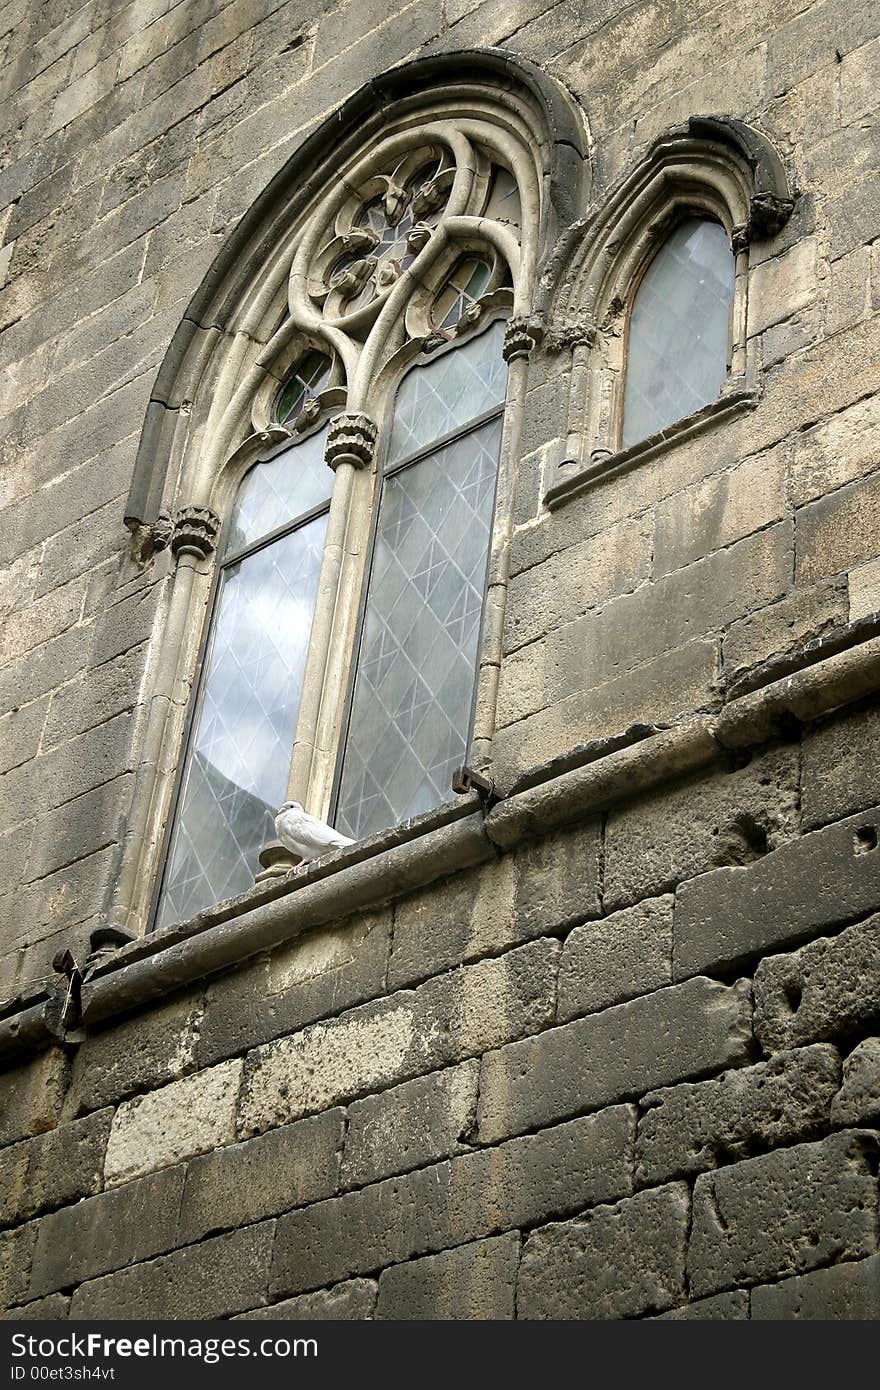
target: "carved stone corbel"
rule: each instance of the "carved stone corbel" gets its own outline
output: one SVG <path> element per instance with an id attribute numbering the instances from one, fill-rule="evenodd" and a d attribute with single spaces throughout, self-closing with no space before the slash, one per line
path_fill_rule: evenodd
<path id="1" fill-rule="evenodd" d="M 329 427 L 325 452 L 325 461 L 334 470 L 343 462 L 352 464 L 356 469 L 370 466 L 373 460 L 378 430 L 374 421 L 363 413 L 343 413 L 332 420 Z"/>
<path id="2" fill-rule="evenodd" d="M 575 318 L 551 324 L 544 335 L 543 346 L 550 353 L 560 353 L 578 346 L 594 347 L 598 339 L 597 329 L 592 320 L 582 315 Z"/>
<path id="3" fill-rule="evenodd" d="M 191 554 L 200 559 L 206 559 L 214 552 L 221 523 L 219 517 L 209 508 L 190 505 L 179 508 L 175 514 L 174 525 L 170 543 L 171 552 L 177 559 L 182 554 Z"/>
<path id="4" fill-rule="evenodd" d="M 752 236 L 760 238 L 769 238 L 776 235 L 789 219 L 794 207 L 794 199 L 766 191 L 754 193 L 750 202 L 750 213 L 749 230 Z"/>
<path id="5" fill-rule="evenodd" d="M 529 356 L 539 341 L 538 328 L 530 316 L 520 315 L 511 317 L 506 324 L 502 354 L 508 363 L 517 358 Z"/>

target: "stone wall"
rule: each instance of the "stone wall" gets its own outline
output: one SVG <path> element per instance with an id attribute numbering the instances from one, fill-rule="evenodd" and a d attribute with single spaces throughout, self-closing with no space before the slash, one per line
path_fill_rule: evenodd
<path id="1" fill-rule="evenodd" d="M 244 0 L 0 4 L 3 173 L 0 178 L 0 353 L 7 376 L 0 416 L 0 803 L 0 993 L 11 1055 L 32 998 L 41 1050 L 7 1072 L 0 1115 L 0 1275 L 12 1316 L 573 1317 L 878 1317 L 877 1191 L 880 1048 L 878 783 L 880 550 L 880 125 L 880 11 L 871 0 L 548 2 L 544 0 L 416 0 L 389 19 L 387 3 Z M 753 407 L 666 442 L 549 511 L 542 501 L 561 445 L 560 357 L 541 349 L 530 360 L 493 776 L 505 797 L 485 820 L 472 797 L 460 826 L 469 851 L 425 871 L 414 849 L 405 872 L 346 863 L 335 877 L 261 892 L 150 949 L 137 947 L 84 989 L 84 1027 L 64 1032 L 39 990 L 59 947 L 82 959 L 113 898 L 171 570 L 167 551 L 144 561 L 122 527 L 123 506 L 156 366 L 225 235 L 309 133 L 365 81 L 408 57 L 495 44 L 545 66 L 583 102 L 594 142 L 593 204 L 657 135 L 698 112 L 744 117 L 778 147 L 800 196 L 782 234 L 753 248 L 748 336 L 762 370 Z M 614 741 L 632 722 L 673 726 L 669 752 L 662 733 Z M 610 740 L 555 766 L 551 761 L 588 739 Z"/>

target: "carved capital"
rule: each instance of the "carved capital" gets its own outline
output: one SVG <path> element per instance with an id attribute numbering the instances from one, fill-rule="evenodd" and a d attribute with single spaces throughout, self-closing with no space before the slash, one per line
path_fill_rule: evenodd
<path id="1" fill-rule="evenodd" d="M 377 435 L 377 426 L 367 415 L 359 413 L 345 413 L 338 416 L 330 423 L 325 452 L 325 460 L 334 471 L 341 462 L 351 463 L 355 468 L 369 467 L 373 460 Z"/>
<path id="2" fill-rule="evenodd" d="M 547 351 L 559 353 L 580 346 L 594 347 L 598 337 L 596 326 L 592 320 L 582 315 L 574 319 L 551 324 L 544 335 L 543 344 Z"/>
<path id="3" fill-rule="evenodd" d="M 748 250 L 751 240 L 750 229 L 748 225 L 741 224 L 733 228 L 731 235 L 731 248 L 734 255 L 738 255 L 743 251 Z"/>
<path id="4" fill-rule="evenodd" d="M 520 357 L 528 357 L 537 344 L 539 336 L 538 331 L 531 317 L 522 315 L 510 317 L 506 325 L 502 352 L 504 359 L 508 362 Z"/>
<path id="5" fill-rule="evenodd" d="M 177 558 L 184 553 L 193 554 L 198 558 L 205 559 L 214 551 L 220 527 L 220 520 L 212 510 L 206 507 L 188 506 L 177 509 L 170 544 L 172 554 Z"/>
<path id="6" fill-rule="evenodd" d="M 173 522 L 169 513 L 160 510 L 155 521 L 151 523 L 148 529 L 150 549 L 153 553 L 161 551 L 168 547 L 173 533 Z"/>

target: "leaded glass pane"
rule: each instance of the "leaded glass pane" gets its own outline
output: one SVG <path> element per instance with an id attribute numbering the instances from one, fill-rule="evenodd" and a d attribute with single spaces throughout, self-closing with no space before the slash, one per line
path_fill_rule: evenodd
<path id="1" fill-rule="evenodd" d="M 213 635 L 187 760 L 156 926 L 185 920 L 207 906 L 252 887 L 261 846 L 274 837 L 274 815 L 285 796 L 326 526 L 326 514 L 225 569 L 215 612 Z"/>
<path id="2" fill-rule="evenodd" d="M 499 321 L 492 325 L 486 332 L 423 366 L 408 372 L 397 394 L 387 465 L 395 463 L 503 402 L 506 390 L 507 366 L 501 353 L 505 325 Z"/>
<path id="3" fill-rule="evenodd" d="M 649 265 L 634 300 L 629 328 L 621 447 L 640 441 L 716 399 L 727 373 L 730 309 L 734 285 L 734 261 L 725 230 L 715 222 L 690 218 L 676 229 Z"/>
<path id="4" fill-rule="evenodd" d="M 386 480 L 384 484 L 336 823 L 340 830 L 358 839 L 451 799 L 452 774 L 464 760 L 470 723 L 502 421 L 497 419 Z"/>
<path id="5" fill-rule="evenodd" d="M 438 297 L 433 314 L 434 321 L 442 329 L 454 328 L 466 311 L 484 292 L 491 276 L 490 266 L 484 261 L 470 257 L 459 265 Z"/>
<path id="6" fill-rule="evenodd" d="M 225 554 L 231 555 L 327 500 L 332 489 L 333 473 L 323 460 L 327 428 L 303 440 L 268 461 L 256 464 L 246 475 L 239 488 L 233 513 L 226 527 Z"/>
<path id="7" fill-rule="evenodd" d="M 299 416 L 308 396 L 316 393 L 329 375 L 330 363 L 324 355 L 317 352 L 310 352 L 303 359 L 281 390 L 276 411 L 276 418 L 280 424 L 290 424 Z"/>

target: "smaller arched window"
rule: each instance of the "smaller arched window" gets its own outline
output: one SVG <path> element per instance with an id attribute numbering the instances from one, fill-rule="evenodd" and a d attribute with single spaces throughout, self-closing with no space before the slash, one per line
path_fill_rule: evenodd
<path id="1" fill-rule="evenodd" d="M 731 308 L 734 294 L 735 262 L 726 230 L 716 221 L 693 217 L 680 222 L 647 266 L 633 299 L 628 324 L 623 411 L 620 446 L 626 449 L 717 399 L 729 368 Z"/>

